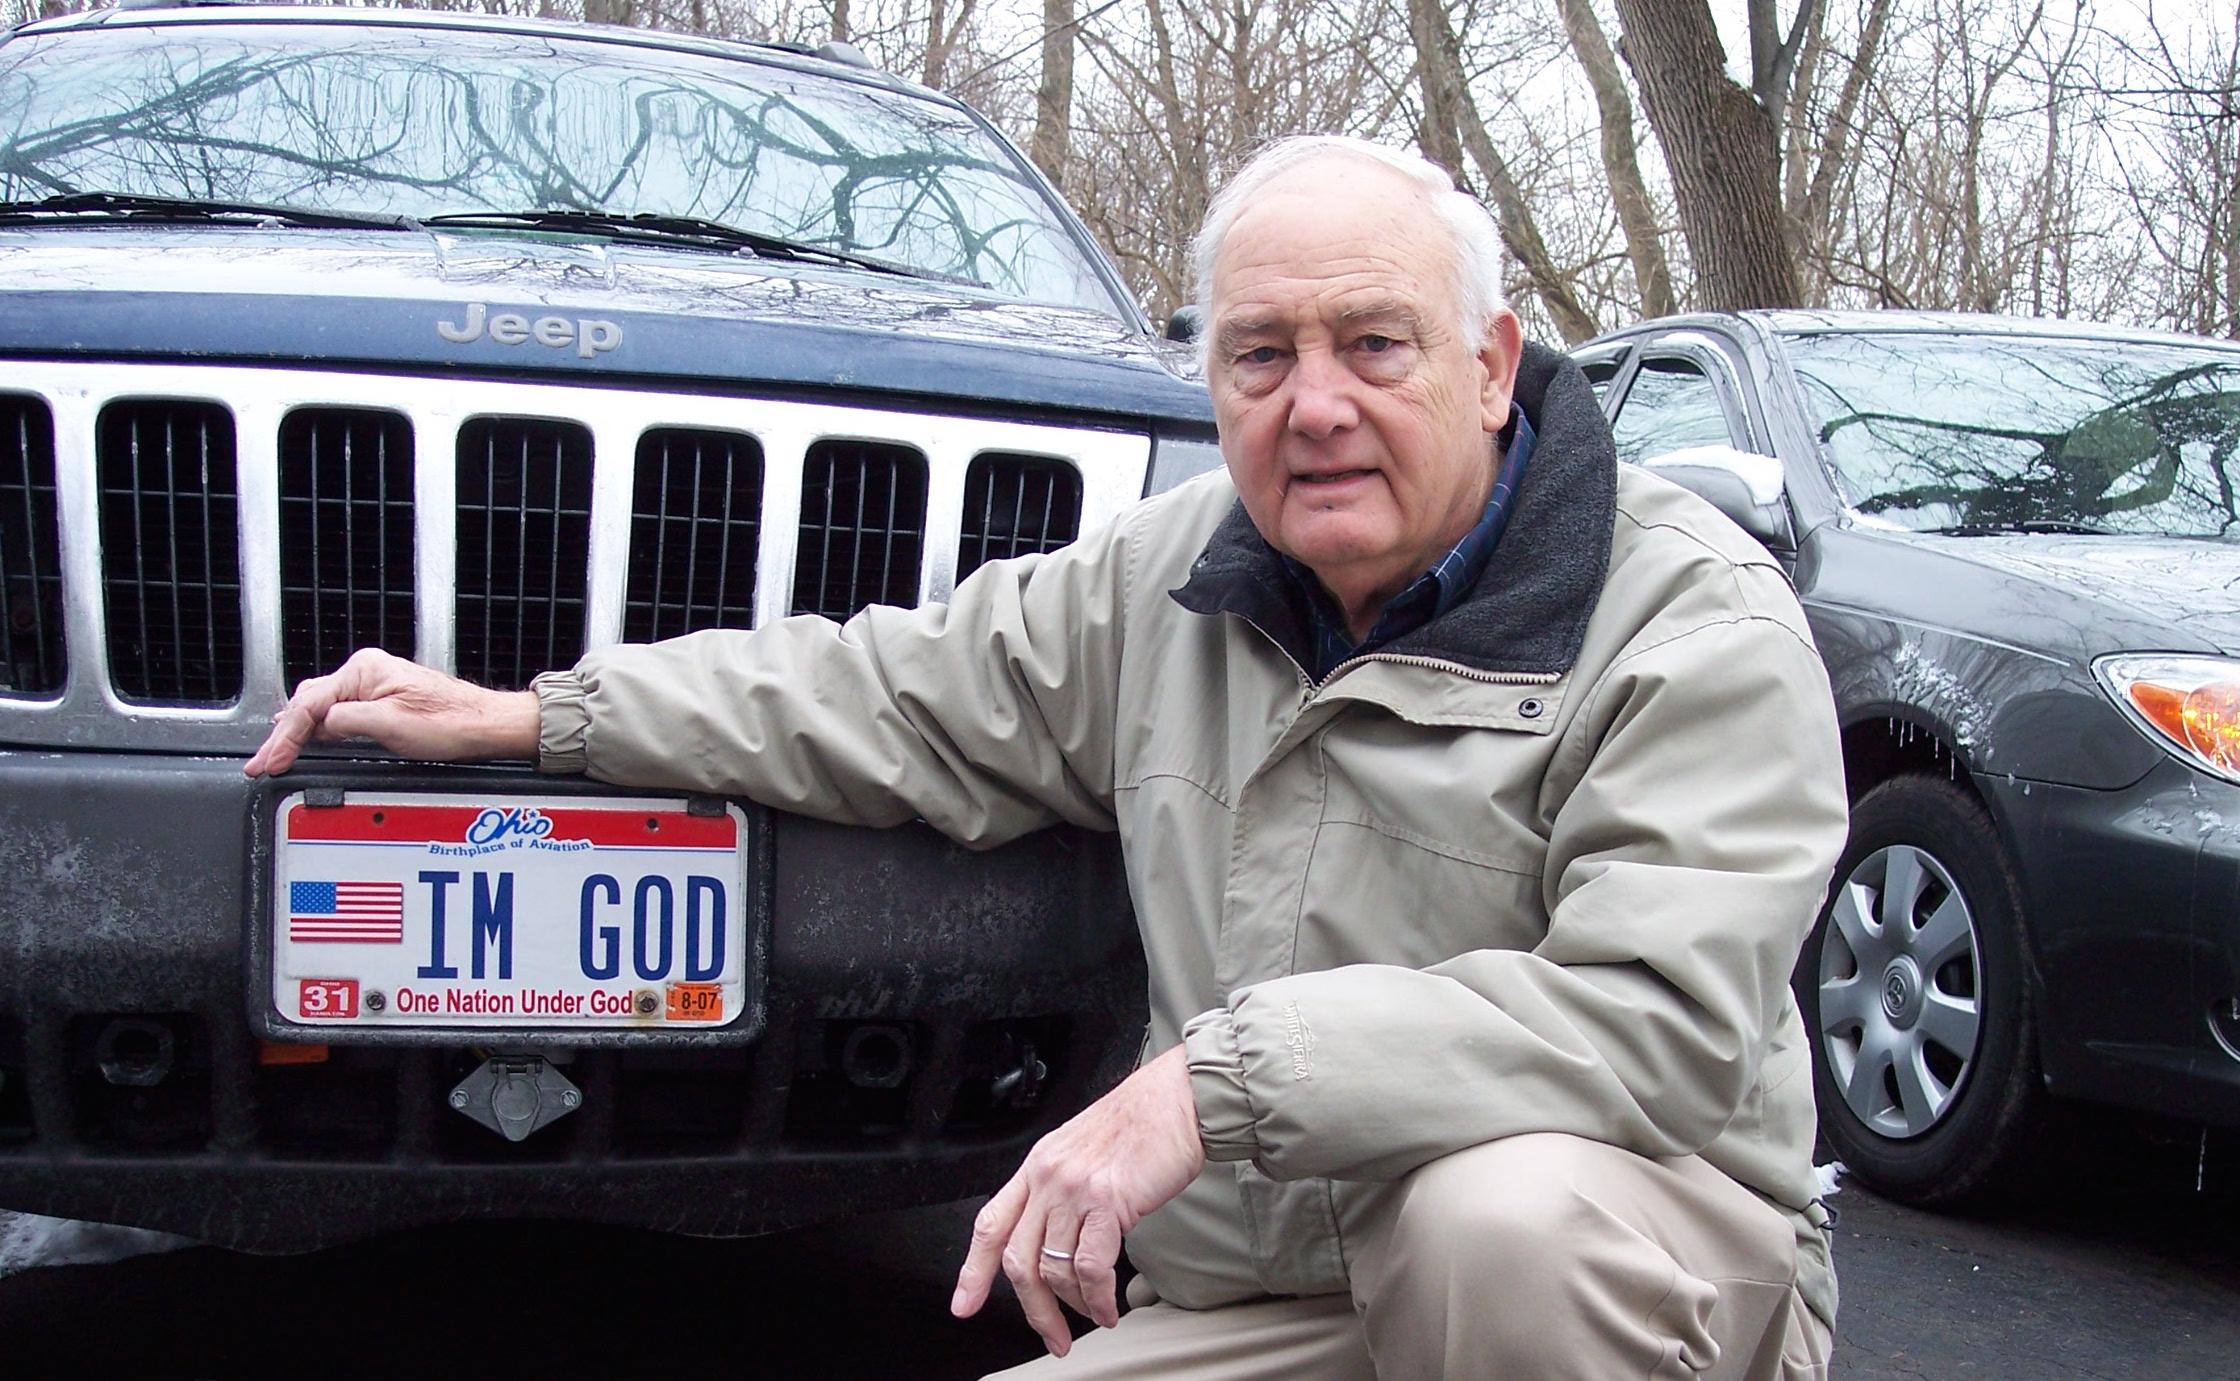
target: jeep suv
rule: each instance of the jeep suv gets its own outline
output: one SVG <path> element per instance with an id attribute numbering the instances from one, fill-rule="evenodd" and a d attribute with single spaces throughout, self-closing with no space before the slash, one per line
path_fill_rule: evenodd
<path id="1" fill-rule="evenodd" d="M 953 100 L 870 69 L 857 54 L 458 14 L 241 6 L 93 11 L 0 34 L 0 834 L 0 1207 L 163 1228 L 249 1249 L 299 1250 L 407 1225 L 472 1217 L 560 1217 L 726 1236 L 971 1193 L 1125 1069 L 1137 1046 L 1144 976 L 1114 842 L 1070 829 L 971 854 L 919 827 L 859 832 L 729 802 L 540 779 L 522 767 L 429 768 L 349 745 L 320 750 L 277 782 L 240 772 L 290 685 L 372 645 L 505 688 L 602 644 L 941 598 L 980 562 L 1052 550 L 1154 488 L 1215 462 L 1207 402 L 1050 186 L 982 119 Z"/>

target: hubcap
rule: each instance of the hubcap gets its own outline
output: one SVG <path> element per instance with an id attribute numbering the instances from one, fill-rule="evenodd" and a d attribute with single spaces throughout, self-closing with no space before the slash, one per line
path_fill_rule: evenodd
<path id="1" fill-rule="evenodd" d="M 1863 858 L 1837 890 L 1818 964 L 1819 1038 L 1846 1105 L 1865 1125 L 1886 1138 L 1907 1139 L 1923 1135 L 1949 1113 L 1975 1059 L 1980 1027 L 1981 965 L 1979 943 L 1969 905 L 1945 867 L 1931 855 L 1910 845 L 1893 845 Z"/>
<path id="2" fill-rule="evenodd" d="M 1914 1025 L 1922 1009 L 1924 988 L 1918 966 L 1910 955 L 1901 954 L 1889 964 L 1884 973 L 1882 988 L 1882 1004 L 1885 1015 L 1897 1028 L 1906 1029 Z"/>

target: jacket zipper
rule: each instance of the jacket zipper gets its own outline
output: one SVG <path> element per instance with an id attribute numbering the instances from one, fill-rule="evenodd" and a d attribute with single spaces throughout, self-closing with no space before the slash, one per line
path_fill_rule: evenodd
<path id="1" fill-rule="evenodd" d="M 1240 618 L 1272 646 L 1292 665 L 1302 688 L 1311 698 L 1325 688 L 1343 671 L 1370 662 L 1386 662 L 1396 665 L 1422 667 L 1489 684 L 1502 685 L 1548 685 L 1561 680 L 1561 673 L 1490 672 L 1439 659 L 1402 654 L 1372 653 L 1343 660 L 1319 681 L 1314 680 L 1281 643 L 1250 617 L 1239 614 Z"/>
<path id="2" fill-rule="evenodd" d="M 1490 672 L 1439 659 L 1401 654 L 1371 653 L 1342 661 L 1318 682 L 1309 683 L 1309 690 L 1318 693 L 1326 687 L 1343 671 L 1368 662 L 1385 662 L 1397 665 L 1421 667 L 1445 672 L 1484 683 L 1500 685 L 1548 685 L 1561 680 L 1561 673 Z M 1306 673 L 1300 669 L 1301 680 L 1306 681 Z"/>

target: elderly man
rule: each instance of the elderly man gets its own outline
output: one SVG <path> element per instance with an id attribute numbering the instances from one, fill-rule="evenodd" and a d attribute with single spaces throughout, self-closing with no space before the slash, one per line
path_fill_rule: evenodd
<path id="1" fill-rule="evenodd" d="M 602 650 L 518 695 L 485 692 L 375 653 L 302 687 L 248 771 L 284 771 L 307 736 L 365 735 L 425 757 L 514 756 L 623 783 L 723 791 L 854 824 L 922 817 L 965 842 L 995 842 L 1060 819 L 1121 831 L 1152 980 L 1148 1059 L 1118 1088 L 1045 1139 L 980 1215 L 953 1309 L 977 1311 L 1001 1267 L 1051 1353 L 1021 1375 L 1159 1378 L 1805 1376 L 1825 1369 L 1836 1290 L 1809 1161 L 1813 1121 L 1805 1039 L 1785 982 L 1844 835 L 1844 798 L 1829 694 L 1798 606 L 1777 565 L 1693 496 L 1617 464 L 1594 396 L 1575 367 L 1522 341 L 1498 293 L 1499 249 L 1489 218 L 1431 164 L 1359 141 L 1313 137 L 1273 145 L 1223 189 L 1196 246 L 1225 469 L 1139 507 L 1063 552 L 984 568 L 943 605 Z M 1123 1242 L 1139 1273 L 1120 1316 L 1114 1274 Z M 1075 1344 L 1061 1302 L 1105 1326 Z"/>

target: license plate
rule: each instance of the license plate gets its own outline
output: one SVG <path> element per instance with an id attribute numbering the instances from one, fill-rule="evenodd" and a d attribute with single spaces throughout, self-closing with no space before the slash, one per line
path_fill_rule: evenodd
<path id="1" fill-rule="evenodd" d="M 312 804 L 299 793 L 279 806 L 271 938 L 274 1007 L 284 1019 L 310 1026 L 379 1027 L 703 1029 L 725 1025 L 745 1012 L 749 948 L 744 813 L 694 814 L 679 800 L 578 797 L 374 796 L 351 792 L 342 805 Z"/>

